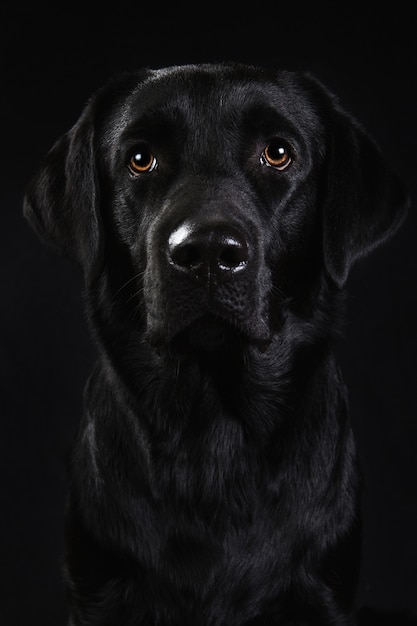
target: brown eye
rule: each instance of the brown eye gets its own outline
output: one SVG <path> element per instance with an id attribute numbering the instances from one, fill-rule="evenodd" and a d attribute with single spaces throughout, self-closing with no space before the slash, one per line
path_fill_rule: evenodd
<path id="1" fill-rule="evenodd" d="M 155 157 L 147 144 L 142 144 L 135 149 L 129 161 L 128 166 L 129 171 L 132 175 L 137 176 L 151 171 L 155 169 L 157 162 Z"/>
<path id="2" fill-rule="evenodd" d="M 287 168 L 291 163 L 293 159 L 291 150 L 287 143 L 280 139 L 275 139 L 267 145 L 261 155 L 261 162 L 266 165 L 281 171 Z"/>

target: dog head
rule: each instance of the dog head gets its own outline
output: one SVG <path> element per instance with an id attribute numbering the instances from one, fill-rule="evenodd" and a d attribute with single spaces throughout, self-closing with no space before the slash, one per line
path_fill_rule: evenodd
<path id="1" fill-rule="evenodd" d="M 388 168 L 375 144 L 328 91 L 311 75 L 233 65 L 203 65 L 139 71 L 111 82 L 91 99 L 74 127 L 55 144 L 30 186 L 25 201 L 25 214 L 40 235 L 81 265 L 89 291 L 107 291 L 112 305 L 121 300 L 152 343 L 163 343 L 187 333 L 203 346 L 216 347 L 230 331 L 255 342 L 268 342 L 277 329 L 280 309 L 290 306 L 305 314 L 320 297 L 320 289 L 339 290 L 345 283 L 353 263 L 395 232 L 404 217 L 407 200 L 401 184 Z"/>

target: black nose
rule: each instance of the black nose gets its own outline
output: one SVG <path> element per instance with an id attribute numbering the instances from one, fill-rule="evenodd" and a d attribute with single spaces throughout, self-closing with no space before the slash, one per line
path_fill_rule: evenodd
<path id="1" fill-rule="evenodd" d="M 204 279 L 210 276 L 221 279 L 246 269 L 249 258 L 249 247 L 245 236 L 237 229 L 226 224 L 220 224 L 200 226 L 185 222 L 175 229 L 171 234 L 168 240 L 168 260 L 176 269 L 186 272 L 198 279 Z"/>

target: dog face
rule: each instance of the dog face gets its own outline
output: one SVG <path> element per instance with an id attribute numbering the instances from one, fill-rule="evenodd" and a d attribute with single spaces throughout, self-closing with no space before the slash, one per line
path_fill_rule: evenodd
<path id="1" fill-rule="evenodd" d="M 403 218 L 406 199 L 400 185 L 384 163 L 377 148 L 321 84 L 308 75 L 268 71 L 246 66 L 206 66 L 177 67 L 128 75 L 104 88 L 90 100 L 78 122 L 52 149 L 27 195 L 25 212 L 39 233 L 81 264 L 90 290 L 104 274 L 114 302 L 122 292 L 125 304 L 129 301 L 149 343 L 158 345 L 184 338 L 209 350 L 225 343 L 232 334 L 256 344 L 267 344 L 279 330 L 283 311 L 290 309 L 305 317 L 322 298 L 322 289 L 338 290 L 345 283 L 351 264 L 396 230 Z"/>

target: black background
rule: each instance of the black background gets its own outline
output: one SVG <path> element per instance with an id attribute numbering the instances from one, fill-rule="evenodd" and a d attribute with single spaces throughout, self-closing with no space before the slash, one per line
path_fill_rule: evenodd
<path id="1" fill-rule="evenodd" d="M 416 161 L 417 67 L 416 24 L 412 3 L 341 5 L 337 2 L 300 4 L 260 3 L 241 9 L 238 4 L 224 5 L 140 4 L 118 2 L 115 10 L 98 5 L 81 13 L 71 8 L 19 6 L 3 9 L 1 23 L 1 84 L 0 341 L 0 454 L 1 466 L 0 533 L 0 626 L 62 626 L 66 613 L 61 571 L 63 520 L 66 486 L 66 460 L 81 409 L 83 386 L 94 356 L 84 319 L 79 272 L 40 243 L 21 217 L 23 192 L 40 159 L 59 135 L 74 123 L 91 92 L 120 70 L 145 66 L 153 67 L 190 62 L 234 60 L 286 68 L 311 70 L 339 95 L 343 104 L 369 129 L 409 189 L 413 199 L 409 218 L 397 237 L 358 266 L 350 277 L 348 317 L 345 336 L 338 349 L 350 395 L 352 419 L 366 475 L 364 551 L 360 597 L 365 603 L 386 607 L 417 607 L 417 381 L 416 282 L 417 272 Z"/>

